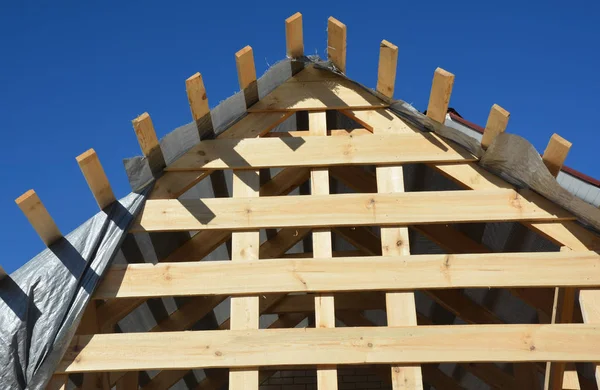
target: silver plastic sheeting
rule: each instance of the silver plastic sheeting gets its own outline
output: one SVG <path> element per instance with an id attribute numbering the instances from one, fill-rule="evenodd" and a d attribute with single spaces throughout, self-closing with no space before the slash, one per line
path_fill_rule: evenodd
<path id="1" fill-rule="evenodd" d="M 142 193 L 132 193 L 97 214 L 65 237 L 50 246 L 12 274 L 0 280 L 0 389 L 43 389 L 49 380 L 71 340 L 93 291 L 99 283 L 104 272 L 115 256 L 130 224 L 143 205 L 147 191 Z"/>

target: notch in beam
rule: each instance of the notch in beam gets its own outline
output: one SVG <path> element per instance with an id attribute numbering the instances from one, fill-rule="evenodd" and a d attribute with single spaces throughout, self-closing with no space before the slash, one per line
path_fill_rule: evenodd
<path id="1" fill-rule="evenodd" d="M 191 112 L 194 119 L 197 123 L 210 112 L 208 100 L 201 73 L 197 73 L 186 80 L 186 89 Z"/>
<path id="2" fill-rule="evenodd" d="M 15 200 L 16 203 L 20 208 L 46 246 L 50 245 L 62 237 L 61 233 L 54 221 L 42 203 L 40 199 L 34 190 L 29 190 Z"/>
<path id="3" fill-rule="evenodd" d="M 441 68 L 437 68 L 434 74 L 428 107 L 427 110 L 427 116 L 436 121 L 443 124 L 447 113 L 455 76 L 451 73 Z"/>
<path id="4" fill-rule="evenodd" d="M 113 203 L 116 199 L 113 192 L 104 170 L 94 149 L 89 149 L 89 150 L 76 157 L 76 159 L 92 193 L 100 209 L 103 209 Z"/>
<path id="5" fill-rule="evenodd" d="M 347 30 L 346 25 L 331 16 L 328 20 L 328 59 L 332 61 L 336 68 L 338 68 L 342 73 L 346 73 L 346 54 Z"/>
<path id="6" fill-rule="evenodd" d="M 159 142 L 155 131 L 153 125 L 150 115 L 146 112 L 141 115 L 132 121 L 133 126 L 139 143 L 143 154 L 147 157 L 151 155 L 153 151 L 157 150 L 159 147 Z"/>
<path id="7" fill-rule="evenodd" d="M 303 33 L 302 14 L 298 12 L 293 15 L 289 17 L 285 20 L 286 32 L 286 50 L 287 56 L 291 58 L 296 58 L 304 56 Z"/>
<path id="8" fill-rule="evenodd" d="M 501 133 L 503 133 L 506 129 L 510 115 L 510 113 L 497 104 L 494 104 L 491 109 L 482 138 L 481 145 L 484 149 L 488 148 L 496 137 Z"/>
<path id="9" fill-rule="evenodd" d="M 377 85 L 377 91 L 392 99 L 394 91 L 396 74 L 397 67 L 398 51 L 397 46 L 383 39 L 380 45 L 380 52 Z"/>
<path id="10" fill-rule="evenodd" d="M 557 176 L 561 169 L 572 145 L 573 144 L 555 133 L 552 136 L 545 150 L 542 158 L 544 162 L 551 174 L 555 177 Z"/>

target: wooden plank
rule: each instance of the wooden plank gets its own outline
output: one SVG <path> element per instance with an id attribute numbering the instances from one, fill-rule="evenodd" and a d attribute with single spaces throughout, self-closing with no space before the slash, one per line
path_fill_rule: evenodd
<path id="1" fill-rule="evenodd" d="M 454 162 L 477 161 L 475 157 L 461 148 L 444 141 L 435 134 L 387 134 L 355 137 L 351 136 L 275 138 L 271 137 L 262 138 L 207 140 L 196 145 L 185 154 L 166 168 L 167 171 L 183 171 L 213 169 L 237 169 L 306 166 L 318 167 L 336 165 L 393 164 L 429 162 Z M 329 151 L 326 155 L 323 150 Z"/>
<path id="2" fill-rule="evenodd" d="M 153 154 L 156 150 L 160 148 L 159 143 L 150 115 L 147 112 L 142 114 L 132 121 L 133 126 L 141 149 L 144 156 L 149 156 Z"/>
<path id="3" fill-rule="evenodd" d="M 259 329 L 259 300 L 257 296 L 231 297 L 231 330 Z M 259 258 L 259 248 L 260 244 L 259 231 L 233 232 L 232 237 L 232 264 L 240 263 L 245 265 L 255 263 Z M 260 184 L 259 171 L 233 171 L 233 196 L 243 198 L 258 197 Z M 229 388 L 233 390 L 258 390 L 259 383 L 258 379 L 258 369 L 230 369 L 229 380 Z"/>
<path id="4" fill-rule="evenodd" d="M 399 326 L 417 326 L 417 316 L 415 300 L 413 292 L 386 292 L 386 304 L 387 324 L 392 327 Z M 398 258 L 410 255 L 410 248 L 408 228 L 397 226 L 382 226 L 380 230 L 382 255 L 386 257 L 394 256 Z M 393 390 L 412 389 L 416 390 L 423 389 L 423 380 L 420 366 L 411 366 L 391 365 L 391 381 Z M 402 166 L 393 166 L 385 167 L 379 165 L 376 169 L 377 191 L 382 194 L 404 193 L 404 178 Z M 398 130 L 374 128 L 374 134 L 395 134 Z"/>
<path id="5" fill-rule="evenodd" d="M 289 17 L 285 20 L 286 34 L 286 50 L 287 56 L 291 58 L 296 58 L 304 56 L 303 34 L 302 15 L 299 11 L 293 15 Z"/>
<path id="6" fill-rule="evenodd" d="M 504 132 L 507 126 L 510 115 L 510 113 L 497 104 L 494 104 L 491 109 L 482 138 L 481 144 L 484 149 L 487 149 L 491 144 L 495 138 L 495 137 Z"/>
<path id="7" fill-rule="evenodd" d="M 45 389 L 48 390 L 67 390 L 68 380 L 68 375 L 62 374 L 64 375 L 53 375 L 50 381 L 46 387 Z"/>
<path id="8" fill-rule="evenodd" d="M 380 52 L 378 70 L 377 87 L 377 91 L 390 98 L 393 98 L 395 83 L 398 54 L 398 47 L 386 40 L 382 40 L 380 47 Z"/>
<path id="9" fill-rule="evenodd" d="M 333 17 L 328 17 L 328 39 L 327 48 L 328 58 L 338 70 L 345 74 L 346 71 L 346 66 L 347 30 L 346 25 Z"/>
<path id="10" fill-rule="evenodd" d="M 445 121 L 446 114 L 448 109 L 449 103 L 454 81 L 454 75 L 440 68 L 437 68 L 434 74 L 427 111 L 427 116 L 436 121 L 443 124 Z"/>
<path id="11" fill-rule="evenodd" d="M 186 90 L 193 119 L 199 125 L 205 116 L 211 113 L 205 87 L 203 81 L 201 73 L 197 73 L 186 80 Z"/>
<path id="12" fill-rule="evenodd" d="M 223 229 L 237 230 L 282 227 L 327 227 L 373 225 L 383 226 L 440 223 L 516 221 L 554 221 L 574 219 L 561 209 L 541 209 L 512 190 L 487 190 L 483 191 L 456 191 L 383 194 L 346 194 L 236 199 L 218 198 L 183 200 L 151 200 L 146 202 L 144 210 L 131 228 L 131 232 L 148 231 L 185 231 Z"/>
<path id="13" fill-rule="evenodd" d="M 34 190 L 29 190 L 15 200 L 16 203 L 24 214 L 38 235 L 47 247 L 62 237 L 61 233 L 57 226 L 38 196 Z"/>
<path id="14" fill-rule="evenodd" d="M 544 152 L 542 159 L 552 175 L 556 177 L 560 171 L 571 147 L 573 144 L 555 133 L 552 136 Z"/>
<path id="15" fill-rule="evenodd" d="M 76 159 L 90 189 L 100 209 L 103 209 L 113 203 L 116 199 L 104 170 L 94 149 L 90 149 L 80 155 Z"/>
<path id="16" fill-rule="evenodd" d="M 235 54 L 239 85 L 241 90 L 243 90 L 252 84 L 256 82 L 256 71 L 254 62 L 253 51 L 250 46 L 246 46 Z"/>
<path id="17" fill-rule="evenodd" d="M 394 130 L 399 133 L 422 133 L 410 124 L 405 122 L 394 113 L 388 109 L 379 108 L 381 109 L 365 110 L 341 110 L 340 112 L 355 121 L 362 126 L 371 131 L 372 131 L 376 128 L 381 128 L 387 130 Z"/>
<path id="18" fill-rule="evenodd" d="M 372 291 L 454 288 L 507 287 L 594 287 L 600 285 L 600 275 L 596 272 L 600 259 L 596 252 L 550 253 L 535 253 L 426 255 L 381 257 L 364 257 L 262 260 L 257 263 L 220 261 L 188 263 L 174 263 L 115 265 L 110 268 L 94 295 L 94 299 L 199 295 L 243 295 L 297 292 Z"/>
<path id="19" fill-rule="evenodd" d="M 367 91 L 348 80 L 330 71 L 324 70 L 315 70 L 314 66 L 307 66 L 306 68 L 276 88 L 259 102 L 250 108 L 248 112 L 277 111 L 296 111 L 301 110 L 318 111 L 340 109 L 370 109 L 387 107 L 388 104 Z"/>
<path id="20" fill-rule="evenodd" d="M 345 328 L 324 328 L 175 332 L 119 334 L 102 334 L 90 336 L 75 336 L 56 372 L 60 374 L 67 373 L 99 371 L 234 367 L 340 364 L 372 364 L 450 362 L 490 362 L 569 361 L 593 362 L 600 361 L 600 328 L 594 325 L 574 324 L 552 325 L 470 325 Z"/>
<path id="21" fill-rule="evenodd" d="M 381 310 L 385 309 L 385 303 L 383 294 L 376 292 L 361 292 L 359 293 L 343 293 L 335 294 L 336 310 L 339 311 L 364 310 Z M 314 311 L 314 294 L 302 294 L 300 295 L 288 295 L 265 310 L 265 314 L 307 313 Z"/>
<path id="22" fill-rule="evenodd" d="M 132 372 L 128 372 L 116 382 L 116 390 L 127 390 L 138 389 L 139 383 L 139 372 L 135 371 L 130 371 Z"/>
<path id="23" fill-rule="evenodd" d="M 334 298 L 333 294 L 319 294 L 315 296 L 315 326 L 318 328 L 335 328 L 335 311 Z M 312 234 L 313 246 L 313 253 L 315 258 L 332 258 L 332 249 L 331 230 L 327 228 L 314 229 Z M 317 366 L 317 388 L 321 390 L 337 390 L 338 386 L 337 370 L 335 366 Z M 313 168 L 311 171 L 311 193 L 314 195 L 326 195 L 330 193 L 329 184 L 329 171 L 325 168 Z M 321 140 L 326 139 L 327 133 L 326 112 L 309 112 L 309 132 L 311 136 L 318 136 Z M 330 152 L 326 149 L 321 149 L 327 153 Z"/>
<path id="24" fill-rule="evenodd" d="M 346 136 L 369 135 L 373 132 L 366 129 L 353 129 L 349 130 L 341 129 L 336 129 L 332 130 L 328 130 L 326 134 L 329 136 Z M 309 137 L 309 131 L 305 130 L 300 130 L 298 131 L 285 131 L 271 132 L 265 135 L 265 137 Z M 367 110 L 363 112 L 368 112 Z"/>

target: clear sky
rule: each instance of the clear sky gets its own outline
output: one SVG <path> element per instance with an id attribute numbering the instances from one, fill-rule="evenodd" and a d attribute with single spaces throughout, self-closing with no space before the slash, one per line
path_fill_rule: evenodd
<path id="1" fill-rule="evenodd" d="M 566 164 L 593 177 L 600 178 L 597 153 L 600 139 L 596 116 L 600 105 L 600 26 L 597 20 L 600 2 L 484 1 L 425 1 L 359 2 L 330 0 L 298 2 L 241 1 L 99 2 L 77 1 L 5 1 L 0 7 L 0 132 L 2 136 L 0 210 L 0 264 L 10 273 L 43 249 L 43 245 L 13 200 L 31 187 L 35 189 L 65 235 L 96 212 L 97 207 L 74 158 L 92 146 L 97 151 L 117 197 L 125 196 L 130 190 L 121 159 L 141 154 L 130 121 L 147 110 L 151 115 L 159 137 L 192 120 L 185 92 L 185 79 L 198 71 L 202 73 L 211 107 L 238 90 L 234 53 L 246 45 L 253 46 L 258 75 L 285 56 L 284 19 L 298 11 L 303 14 L 305 53 L 326 56 L 326 19 L 333 15 L 348 26 L 347 76 L 373 88 L 376 84 L 379 43 L 384 38 L 399 46 L 399 61 L 395 96 L 425 110 L 434 71 L 439 66 L 457 75 L 450 104 L 466 119 L 484 126 L 491 106 L 496 102 L 512 113 L 507 131 L 527 137 L 541 152 L 554 131 L 574 143 Z"/>

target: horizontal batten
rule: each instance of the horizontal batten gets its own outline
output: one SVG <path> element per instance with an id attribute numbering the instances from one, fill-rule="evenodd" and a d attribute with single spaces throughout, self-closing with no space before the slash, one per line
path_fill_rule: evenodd
<path id="1" fill-rule="evenodd" d="M 280 227 L 325 227 L 371 225 L 401 225 L 437 223 L 558 220 L 573 218 L 559 207 L 542 209 L 525 199 L 514 190 L 500 190 L 424 192 L 377 194 L 348 194 L 246 198 L 216 198 L 193 200 L 148 200 L 141 214 L 132 227 L 131 231 L 170 231 L 220 229 L 231 229 L 235 230 Z"/>
<path id="2" fill-rule="evenodd" d="M 321 328 L 217 331 L 198 331 L 151 333 L 101 334 L 90 336 L 75 336 L 57 369 L 57 374 L 78 372 L 228 367 L 284 366 L 293 365 L 422 363 L 469 362 L 579 361 L 592 362 L 600 361 L 600 326 L 577 324 L 541 325 L 504 325 L 468 325 L 389 327 Z"/>
<path id="3" fill-rule="evenodd" d="M 386 135 L 373 135 L 366 137 L 289 137 L 285 138 L 231 139 L 210 140 L 201 142 L 179 159 L 166 168 L 167 171 L 182 171 L 212 169 L 234 169 L 303 166 L 321 166 L 359 164 L 388 164 L 426 162 L 445 162 L 476 161 L 473 156 L 459 147 L 453 146 L 432 134 L 416 134 Z"/>
<path id="4" fill-rule="evenodd" d="M 594 252 L 539 253 L 431 255 L 376 257 L 354 257 L 301 259 L 297 260 L 287 259 L 262 260 L 258 262 L 232 262 L 228 261 L 119 265 L 111 267 L 95 294 L 94 299 L 196 295 L 242 295 L 296 292 L 321 292 L 381 290 L 404 290 L 449 288 L 570 286 L 585 287 L 600 286 L 600 256 Z"/>

